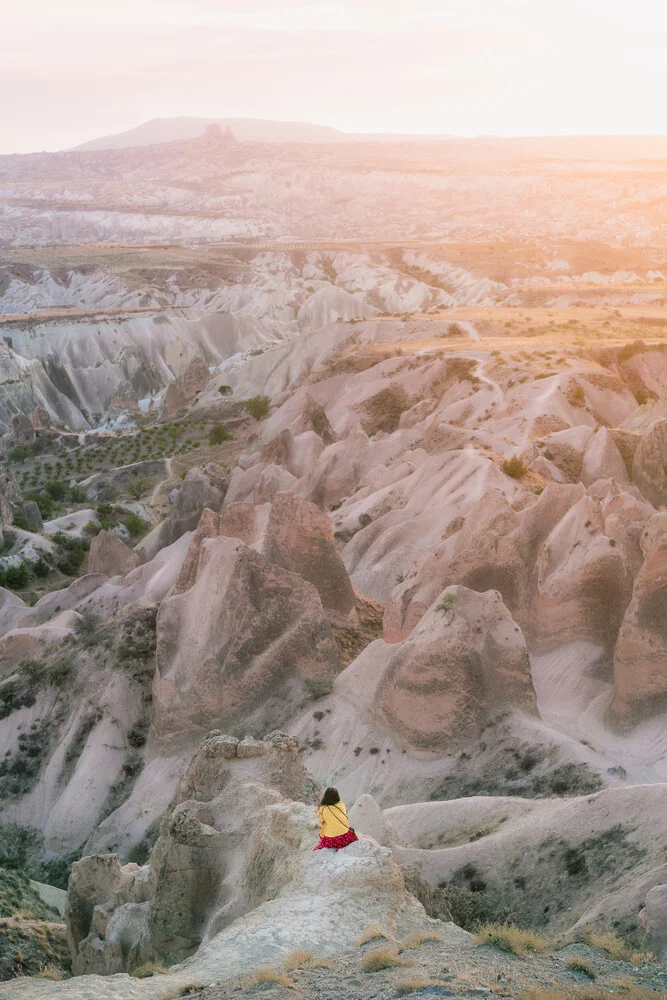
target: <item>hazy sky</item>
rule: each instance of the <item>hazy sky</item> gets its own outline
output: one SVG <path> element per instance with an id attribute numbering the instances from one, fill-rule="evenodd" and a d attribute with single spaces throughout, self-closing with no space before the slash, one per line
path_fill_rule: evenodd
<path id="1" fill-rule="evenodd" d="M 350 131 L 390 131 L 477 134 L 667 133 L 667 4 L 662 0 L 339 0 L 283 3 L 269 0 L 0 0 L 0 153 L 63 148 L 94 137 L 125 129 L 151 117 L 176 115 L 265 117 L 326 123 Z"/>

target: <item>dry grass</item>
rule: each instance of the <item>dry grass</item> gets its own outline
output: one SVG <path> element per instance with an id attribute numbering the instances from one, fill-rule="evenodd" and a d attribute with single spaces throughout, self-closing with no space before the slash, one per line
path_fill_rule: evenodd
<path id="1" fill-rule="evenodd" d="M 381 928 L 378 924 L 374 923 L 369 925 L 361 934 L 357 939 L 356 944 L 360 947 L 369 942 L 380 939 L 384 939 L 388 941 L 392 940 L 389 934 Z"/>
<path id="2" fill-rule="evenodd" d="M 414 976 L 413 978 L 405 979 L 398 982 L 395 989 L 395 996 L 400 997 L 407 996 L 421 989 L 428 987 L 443 986 L 445 982 L 438 980 L 432 980 L 422 976 Z"/>
<path id="3" fill-rule="evenodd" d="M 372 973 L 395 967 L 407 967 L 413 964 L 412 962 L 400 959 L 397 951 L 394 947 L 381 947 L 370 950 L 363 958 L 361 965 L 362 971 L 368 973 Z"/>
<path id="4" fill-rule="evenodd" d="M 581 958 L 573 957 L 566 962 L 566 967 L 573 972 L 579 972 L 587 976 L 589 979 L 594 980 L 597 978 L 596 974 L 591 965 Z"/>
<path id="5" fill-rule="evenodd" d="M 324 958 L 312 957 L 305 968 L 310 969 L 315 969 L 322 968 L 335 971 L 336 967 L 334 961 Z"/>
<path id="6" fill-rule="evenodd" d="M 285 973 L 269 968 L 259 968 L 250 975 L 246 983 L 246 988 L 250 989 L 256 986 L 266 983 L 271 983 L 287 987 L 292 986 L 292 981 Z"/>
<path id="7" fill-rule="evenodd" d="M 629 961 L 634 965 L 642 965 L 652 963 L 656 961 L 656 956 L 651 953 L 643 952 L 632 952 L 629 956 Z"/>
<path id="8" fill-rule="evenodd" d="M 33 978 L 47 979 L 55 981 L 60 981 L 65 978 L 63 969 L 56 965 L 51 963 L 42 966 Z"/>
<path id="9" fill-rule="evenodd" d="M 303 968 L 311 967 L 310 964 L 313 959 L 312 953 L 306 950 L 295 950 L 288 955 L 284 963 L 285 972 L 293 972 Z"/>
<path id="10" fill-rule="evenodd" d="M 623 960 L 628 959 L 630 954 L 625 943 L 618 936 L 611 932 L 605 932 L 599 933 L 591 929 L 586 928 L 582 936 L 584 942 L 593 948 L 604 951 L 612 958 L 619 960 Z"/>
<path id="11" fill-rule="evenodd" d="M 168 975 L 171 971 L 159 963 L 149 962 L 136 966 L 130 973 L 130 975 L 135 978 L 146 978 L 155 975 Z"/>
<path id="12" fill-rule="evenodd" d="M 442 936 L 436 932 L 413 932 L 406 937 L 400 944 L 400 951 L 414 950 L 418 949 L 423 945 L 427 943 L 433 943 L 442 941 Z"/>
<path id="13" fill-rule="evenodd" d="M 489 944 L 515 955 L 521 956 L 531 951 L 540 953 L 546 951 L 546 945 L 543 939 L 535 932 L 522 929 L 512 924 L 505 923 L 501 925 L 490 924 L 482 927 L 473 939 L 473 943 L 478 946 Z"/>

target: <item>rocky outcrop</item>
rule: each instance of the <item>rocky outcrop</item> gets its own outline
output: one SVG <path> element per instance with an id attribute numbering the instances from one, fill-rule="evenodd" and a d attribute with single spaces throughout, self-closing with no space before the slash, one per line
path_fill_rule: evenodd
<path id="1" fill-rule="evenodd" d="M 144 561 L 149 561 L 162 549 L 176 542 L 183 534 L 196 528 L 204 508 L 219 509 L 226 494 L 229 478 L 227 470 L 214 463 L 210 463 L 200 468 L 193 468 L 189 470 L 166 518 L 149 533 L 135 549 Z"/>
<path id="2" fill-rule="evenodd" d="M 260 729 L 286 720 L 303 695 L 307 680 L 333 677 L 340 668 L 331 633 L 317 590 L 310 583 L 274 564 L 239 540 L 221 536 L 202 541 L 195 577 L 185 590 L 182 576 L 174 594 L 163 601 L 158 617 L 157 671 L 154 686 L 154 739 L 163 747 L 171 748 L 190 745 L 212 726 Z"/>
<path id="3" fill-rule="evenodd" d="M 105 574 L 109 577 L 124 576 L 139 565 L 139 557 L 111 530 L 103 530 L 94 537 L 91 542 L 88 560 L 88 574 Z"/>
<path id="4" fill-rule="evenodd" d="M 179 986 L 182 976 L 220 978 L 280 960 L 287 951 L 306 947 L 320 954 L 333 954 L 349 946 L 369 923 L 378 922 L 390 935 L 432 925 L 417 901 L 406 892 L 404 880 L 387 849 L 364 840 L 341 852 L 313 852 L 318 826 L 315 813 L 317 786 L 300 761 L 297 741 L 276 731 L 264 740 L 238 739 L 212 731 L 201 743 L 166 814 L 148 867 L 121 866 L 116 856 L 87 857 L 74 865 L 68 893 L 68 929 L 74 973 L 96 972 L 106 974 L 128 970 L 144 961 L 177 962 L 194 955 L 185 968 L 173 967 L 168 985 Z M 442 932 L 463 943 L 468 937 L 449 925 L 440 925 Z"/>
<path id="5" fill-rule="evenodd" d="M 498 713 L 511 707 L 536 712 L 536 702 L 531 680 L 529 659 L 523 635 L 496 591 L 480 593 L 459 586 L 448 588 L 421 619 L 407 639 L 391 645 L 379 640 L 371 644 L 336 681 L 335 690 L 357 705 L 407 747 L 428 750 L 444 750 L 457 741 L 475 737 L 488 721 Z"/>
<path id="6" fill-rule="evenodd" d="M 641 438 L 634 455 L 632 468 L 634 481 L 648 501 L 656 507 L 667 505 L 667 418 L 656 422 Z"/>
<path id="7" fill-rule="evenodd" d="M 333 624 L 344 626 L 356 623 L 355 594 L 333 538 L 332 526 L 329 517 L 313 505 L 294 493 L 276 493 L 273 503 L 261 505 L 238 503 L 223 506 L 218 514 L 208 509 L 204 511 L 192 541 L 179 583 L 179 589 L 187 589 L 196 575 L 203 539 L 221 536 L 237 538 L 263 555 L 272 563 L 298 575 L 316 587 L 328 620 Z"/>
<path id="8" fill-rule="evenodd" d="M 645 904 L 638 917 L 640 926 L 644 932 L 642 947 L 644 951 L 654 955 L 659 962 L 665 962 L 667 958 L 667 885 L 663 884 L 653 887 L 647 894 Z"/>
<path id="9" fill-rule="evenodd" d="M 581 472 L 581 479 L 585 486 L 589 486 L 596 481 L 600 479 L 612 478 L 621 483 L 627 481 L 628 477 L 626 466 L 609 430 L 605 427 L 601 427 L 590 440 L 584 454 Z"/>
<path id="10" fill-rule="evenodd" d="M 611 707 L 611 719 L 618 724 L 629 724 L 662 711 L 667 701 L 667 513 L 659 513 L 647 522 L 641 537 L 641 546 L 644 556 L 644 562 L 635 579 L 631 601 L 625 613 L 614 655 L 614 697 Z"/>

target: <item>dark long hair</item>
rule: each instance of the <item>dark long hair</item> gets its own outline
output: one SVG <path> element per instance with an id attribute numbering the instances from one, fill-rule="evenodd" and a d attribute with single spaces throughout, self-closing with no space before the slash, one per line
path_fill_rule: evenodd
<path id="1" fill-rule="evenodd" d="M 340 802 L 340 797 L 336 788 L 328 787 L 325 791 L 321 801 L 321 806 L 333 806 Z"/>

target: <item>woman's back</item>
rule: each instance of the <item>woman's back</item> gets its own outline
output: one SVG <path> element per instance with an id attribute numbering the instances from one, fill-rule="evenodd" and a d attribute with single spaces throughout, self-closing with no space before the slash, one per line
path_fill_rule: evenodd
<path id="1" fill-rule="evenodd" d="M 321 824 L 320 832 L 320 836 L 330 838 L 341 836 L 348 832 L 349 826 L 346 809 L 344 802 L 340 801 L 332 805 L 323 805 L 319 807 L 317 814 Z"/>

